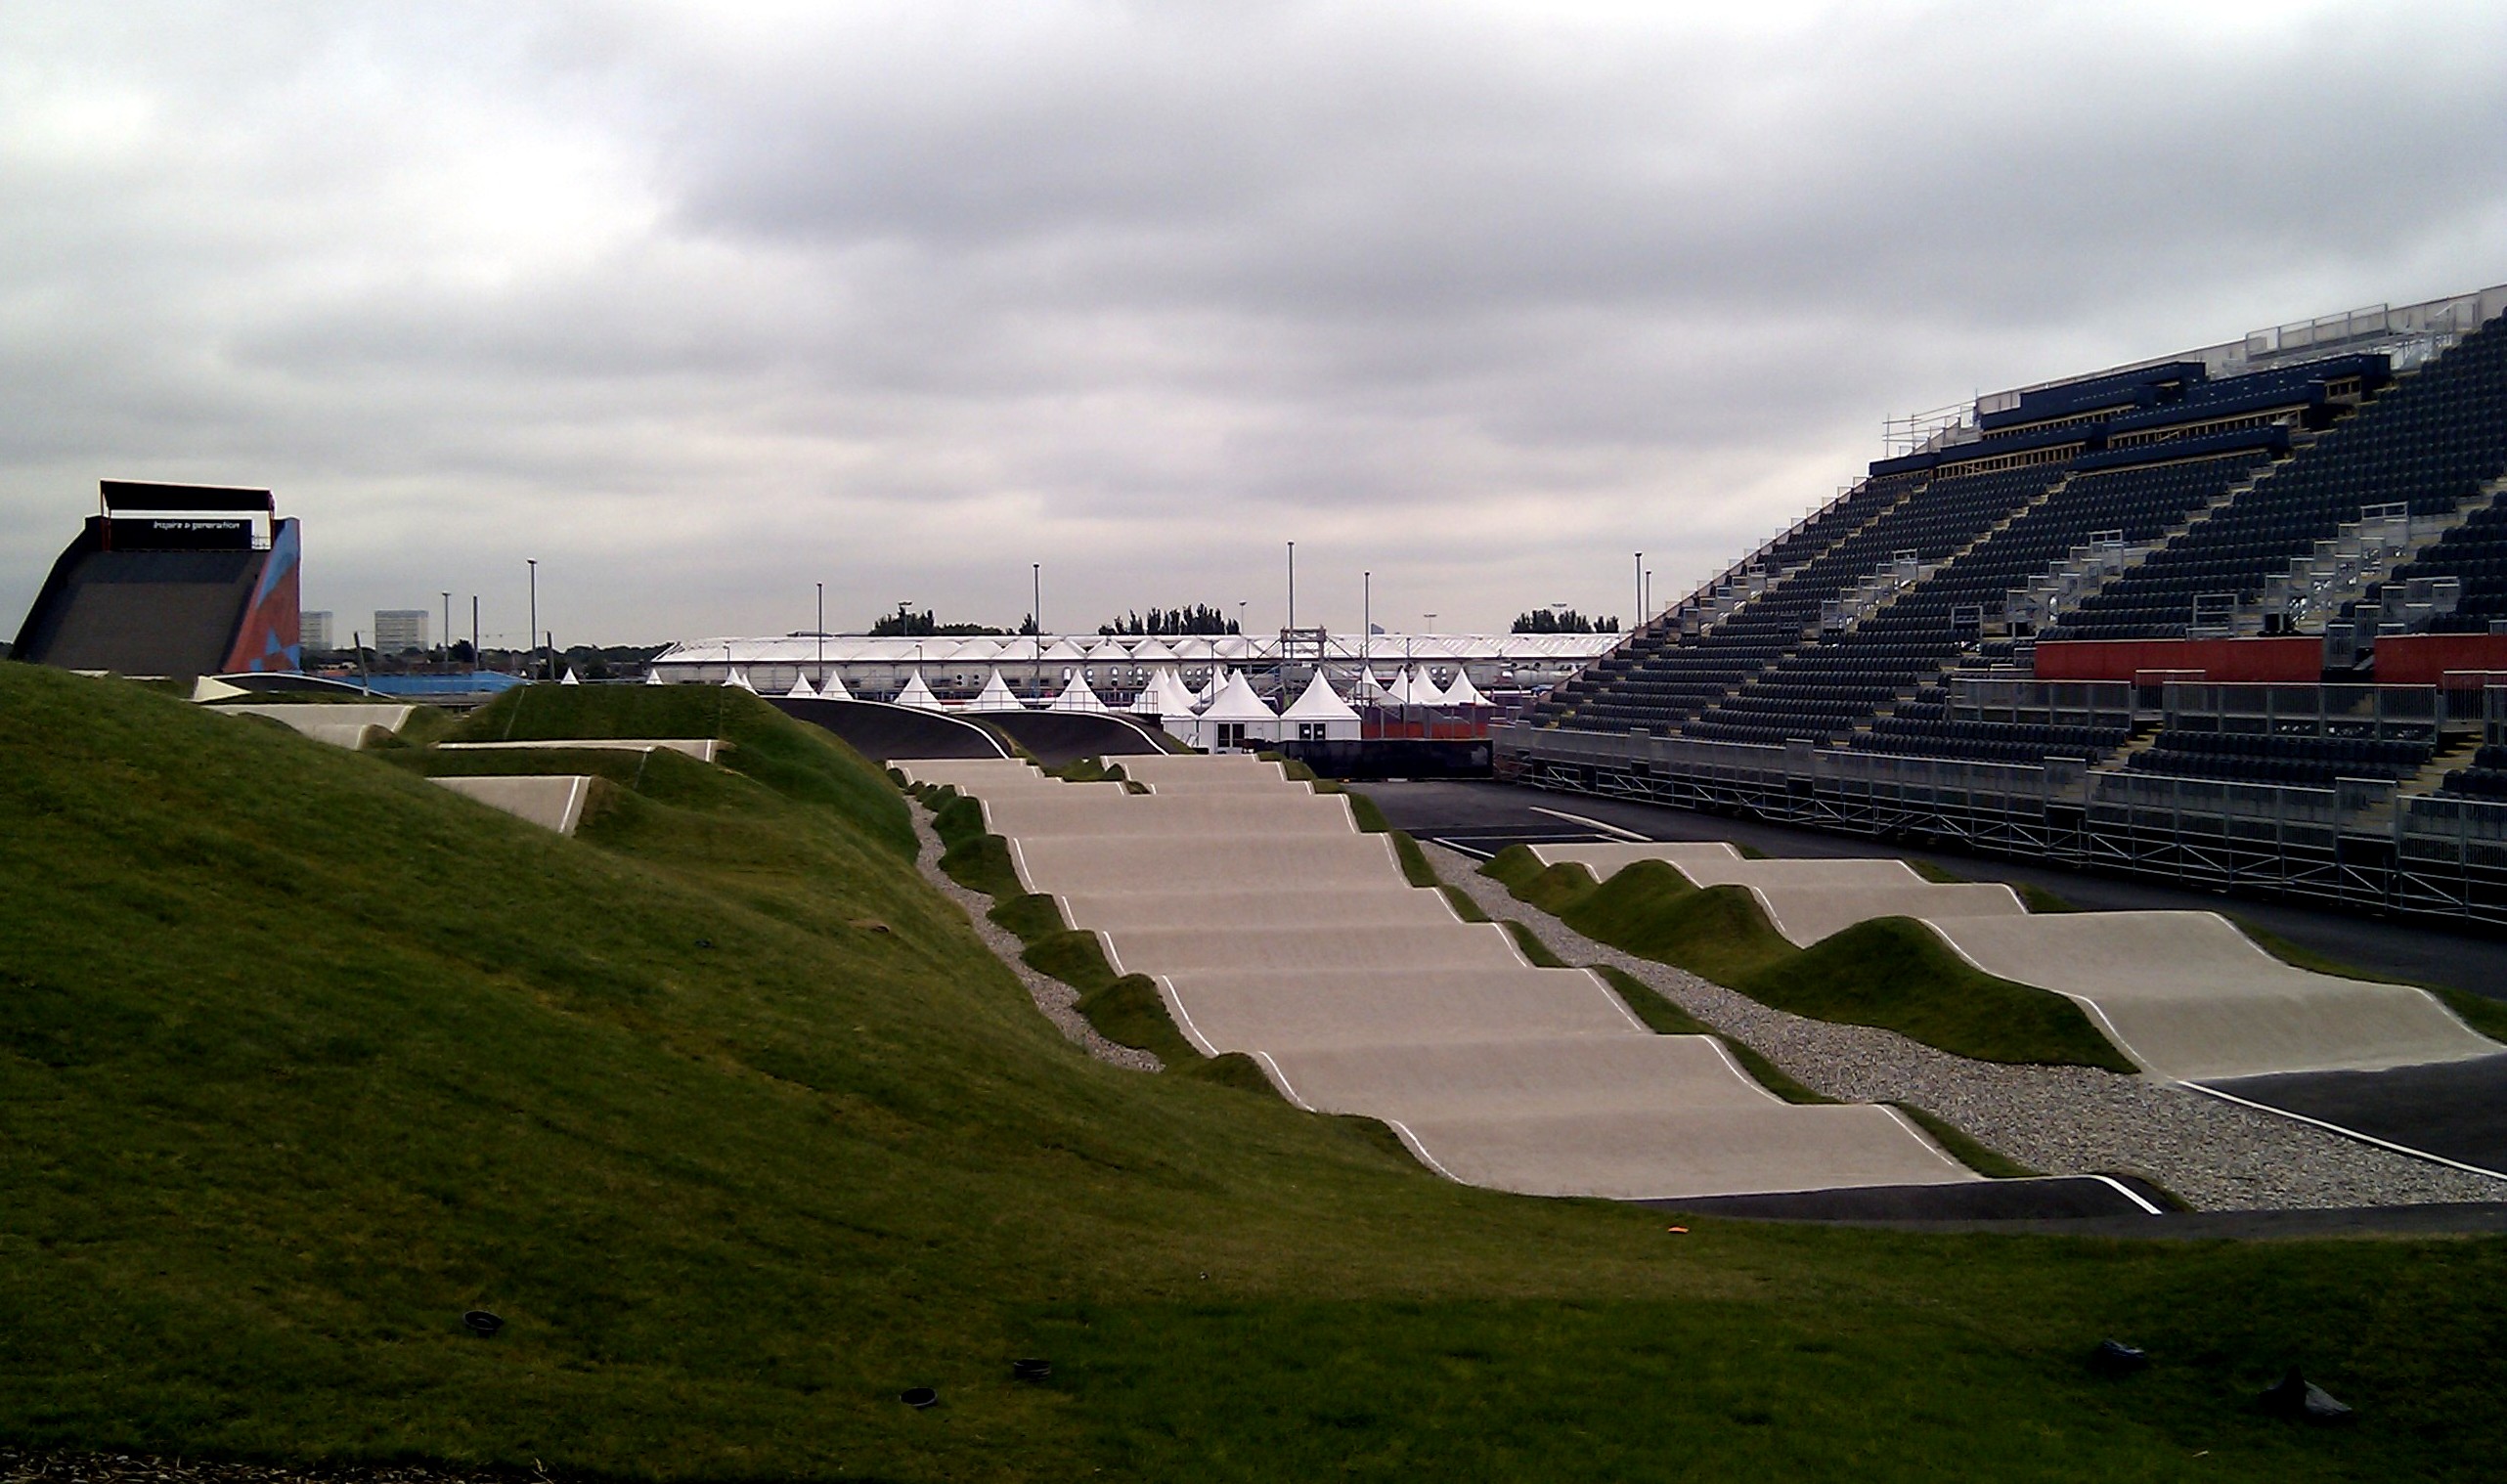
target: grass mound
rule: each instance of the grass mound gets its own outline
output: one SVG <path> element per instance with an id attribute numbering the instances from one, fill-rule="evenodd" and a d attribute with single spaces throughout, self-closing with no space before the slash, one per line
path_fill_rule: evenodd
<path id="1" fill-rule="evenodd" d="M 1747 890 L 1735 886 L 1699 889 L 1664 861 L 1636 861 L 1597 887 L 1579 866 L 1543 867 L 1525 847 L 1511 847 L 1482 869 L 1523 900 L 1551 912 L 1586 938 L 1690 971 L 1774 1007 L 1811 1018 L 1888 1028 L 1954 1054 L 1995 1062 L 2088 1066 L 2130 1073 L 2137 1069 L 2070 1000 L 2048 991 L 1988 976 L 1957 957 L 1930 931 L 1910 919 L 1882 919 L 1856 925 L 1803 951 L 1778 933 Z"/>
<path id="2" fill-rule="evenodd" d="M 795 803 L 821 807 L 909 859 L 915 851 L 912 827 L 902 800 L 859 755 L 828 731 L 795 721 L 749 693 L 727 686 L 537 686 L 514 687 L 476 712 L 442 740 L 461 741 L 652 738 L 727 740 L 721 764 Z"/>
<path id="3" fill-rule="evenodd" d="M 1736 986 L 1761 1003 L 1817 1019 L 1887 1028 L 1955 1054 L 1993 1062 L 2081 1065 L 2132 1074 L 2139 1069 L 2101 1034 L 2073 1001 L 2048 991 L 1988 976 L 1957 957 L 1924 925 L 1908 917 L 1868 920 L 1832 935 L 1809 948 L 1753 972 Z"/>
<path id="4" fill-rule="evenodd" d="M 1441 1181 L 1382 1145 L 1381 1126 L 1314 1117 L 1198 1075 L 1145 1077 L 1097 1065 L 1067 1046 L 879 820 L 879 778 L 654 764 L 587 838 L 560 840 L 369 757 L 237 723 L 125 684 L 0 664 L 0 1436 L 15 1444 L 350 1465 L 418 1460 L 607 1479 L 1271 1478 L 2175 1476 L 2194 1450 L 2217 1478 L 2481 1477 L 2507 1442 L 2493 1398 L 2507 1387 L 2507 1244 L 2494 1240 L 2178 1245 L 1824 1230 L 1698 1219 L 1674 1238 L 1654 1210 L 1505 1197 Z M 2363 1415 L 2339 1436 L 2285 1427 L 2244 1405 L 2295 1359 Z M 2106 1333 L 2148 1346 L 2161 1365 L 2121 1391 L 2079 1361 Z M 1018 1355 L 1051 1357 L 1049 1386 L 1009 1378 Z M 494 1342 L 462 1332 L 470 1306 L 506 1318 Z M 914 1384 L 941 1391 L 929 1414 L 897 1404 Z"/>
<path id="5" fill-rule="evenodd" d="M 1559 914 L 1566 924 L 1586 936 L 1635 953 L 1684 968 L 1721 984 L 1733 985 L 1798 953 L 1775 929 L 1746 889 L 1731 886 L 1697 889 L 1668 863 L 1642 860 L 1623 869 Z"/>
<path id="6" fill-rule="evenodd" d="M 1481 867 L 1481 873 L 1499 881 L 1518 899 L 1550 913 L 1561 915 L 1590 895 L 1598 884 L 1589 868 L 1573 862 L 1545 867 L 1527 846 L 1510 846 Z M 1675 884 L 1681 889 L 1689 886 L 1684 877 Z"/>
<path id="7" fill-rule="evenodd" d="M 1077 1007 L 1107 1039 L 1153 1053 L 1170 1069 L 1206 1073 L 1210 1061 L 1177 1029 L 1153 980 L 1137 974 L 1111 979 L 1095 991 L 1084 993 Z M 1247 1086 L 1242 1077 L 1229 1073 L 1210 1076 L 1223 1085 Z M 1248 1058 L 1241 1058 L 1266 1093 L 1272 1089 Z"/>

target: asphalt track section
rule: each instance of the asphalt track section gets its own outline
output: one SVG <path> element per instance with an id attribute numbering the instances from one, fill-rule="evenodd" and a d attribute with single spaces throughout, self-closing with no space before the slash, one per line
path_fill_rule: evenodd
<path id="1" fill-rule="evenodd" d="M 1959 1185 L 1888 1186 L 1634 1202 L 1666 1211 L 1785 1220 L 1907 1223 L 1962 1222 L 2002 1223 L 2017 1220 L 2062 1221 L 2108 1217 L 2146 1222 L 2166 1212 L 2161 1193 L 2134 1181 L 2082 1176 L 1991 1180 Z"/>
<path id="2" fill-rule="evenodd" d="M 2211 910 L 2242 918 L 2293 943 L 2372 972 L 2507 1000 L 2507 935 L 2350 913 L 2315 905 L 2240 897 L 2221 892 L 2179 890 L 2149 881 L 2093 874 L 1934 849 L 1899 849 L 1884 842 L 1626 801 L 1552 792 L 1483 779 L 1364 784 L 1392 826 L 1485 858 L 1511 844 L 1626 839 L 1578 820 L 1593 820 L 1650 841 L 1726 841 L 1787 857 L 1887 857 L 1931 863 L 1965 879 L 2038 886 L 2086 910 Z"/>
<path id="3" fill-rule="evenodd" d="M 1011 752 L 994 731 L 962 718 L 883 703 L 786 697 L 764 697 L 770 704 L 793 718 L 830 731 L 865 757 L 883 764 L 898 758 L 1007 759 Z"/>
<path id="4" fill-rule="evenodd" d="M 2452 1203 L 2356 1208 L 2148 1213 L 2099 1179 L 2078 1177 L 1986 1182 L 1968 1186 L 1850 1189 L 1793 1194 L 1635 1202 L 1673 1216 L 1815 1223 L 1944 1233 L 1961 1232 L 2177 1241 L 2261 1240 L 2507 1234 L 2507 1202 Z"/>
<path id="5" fill-rule="evenodd" d="M 984 714 L 983 720 L 1034 755 L 1044 767 L 1060 767 L 1084 758 L 1155 755 L 1165 751 L 1146 724 L 1122 714 L 1109 713 L 1030 711 Z"/>
<path id="6" fill-rule="evenodd" d="M 2338 1071 L 2290 1073 L 2226 1080 L 2207 1079 L 2196 1085 L 2489 1171 L 2507 1175 L 2507 1053 L 2474 1060 L 2396 1069 L 2375 1072 Z"/>

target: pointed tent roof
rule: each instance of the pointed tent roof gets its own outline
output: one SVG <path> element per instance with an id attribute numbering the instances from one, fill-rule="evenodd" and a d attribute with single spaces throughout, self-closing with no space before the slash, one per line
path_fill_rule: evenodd
<path id="1" fill-rule="evenodd" d="M 1192 662 L 1207 661 L 1213 657 L 1215 647 L 1211 639 L 1205 635 L 1178 635 L 1170 647 L 1171 658 L 1181 661 Z"/>
<path id="2" fill-rule="evenodd" d="M 1133 715 L 1150 716 L 1162 716 L 1169 714 L 1166 688 L 1166 669 L 1161 668 L 1152 672 L 1147 682 L 1142 686 L 1128 709 Z"/>
<path id="3" fill-rule="evenodd" d="M 1436 706 L 1445 704 L 1446 696 L 1434 680 L 1427 665 L 1423 663 L 1416 667 L 1411 679 L 1409 704 L 1417 706 Z"/>
<path id="4" fill-rule="evenodd" d="M 1254 692 L 1241 674 L 1234 674 L 1202 715 L 1204 722 L 1242 722 L 1277 720 L 1279 716 Z"/>
<path id="5" fill-rule="evenodd" d="M 730 669 L 724 683 L 726 687 L 747 690 L 754 694 L 755 689 L 744 669 L 735 667 Z"/>
<path id="6" fill-rule="evenodd" d="M 1074 712 L 1104 713 L 1111 709 L 1092 691 L 1083 673 L 1076 675 L 1061 694 L 1056 697 L 1047 709 L 1056 712 Z"/>
<path id="7" fill-rule="evenodd" d="M 1130 656 L 1135 663 L 1146 664 L 1171 662 L 1180 656 L 1158 636 L 1149 636 L 1133 649 Z"/>
<path id="8" fill-rule="evenodd" d="M 1490 704 L 1472 682 L 1467 672 L 1458 667 L 1455 680 L 1442 696 L 1442 704 L 1450 706 L 1485 706 Z"/>
<path id="9" fill-rule="evenodd" d="M 1207 705 L 1215 699 L 1231 677 L 1225 664 L 1216 664 L 1202 687 L 1195 691 L 1192 698 L 1196 708 Z"/>
<path id="10" fill-rule="evenodd" d="M 1085 656 L 1086 662 L 1093 664 L 1123 664 L 1130 662 L 1130 654 L 1111 636 L 1106 636 L 1088 650 Z"/>
<path id="11" fill-rule="evenodd" d="M 648 668 L 643 683 L 649 685 L 656 685 L 664 683 L 657 669 Z"/>
<path id="12" fill-rule="evenodd" d="M 582 683 L 575 670 L 569 667 L 560 682 L 563 685 L 578 685 Z"/>
<path id="13" fill-rule="evenodd" d="M 1176 718 L 1192 716 L 1196 704 L 1193 690 L 1172 667 L 1164 667 L 1155 672 L 1150 682 L 1143 689 L 1131 708 L 1135 714 Z"/>
<path id="14" fill-rule="evenodd" d="M 818 692 L 811 685 L 806 673 L 796 674 L 796 678 L 786 694 L 790 698 L 817 698 Z"/>
<path id="15" fill-rule="evenodd" d="M 1334 691 L 1322 671 L 1318 668 L 1302 694 L 1280 714 L 1283 720 L 1306 721 L 1358 720 L 1358 714 Z"/>
<path id="16" fill-rule="evenodd" d="M 1056 639 L 1040 656 L 1044 661 L 1083 662 L 1087 655 L 1067 636 Z"/>
<path id="17" fill-rule="evenodd" d="M 996 667 L 991 672 L 985 686 L 975 699 L 967 704 L 966 710 L 977 712 L 1012 712 L 1026 710 L 1025 706 L 1009 688 L 1000 670 Z"/>
<path id="18" fill-rule="evenodd" d="M 944 709 L 917 669 L 910 677 L 908 681 L 895 699 L 895 704 L 915 709 L 938 711 Z"/>
<path id="19" fill-rule="evenodd" d="M 854 699 L 838 674 L 831 670 L 826 673 L 823 683 L 817 693 L 821 699 L 850 701 Z"/>
<path id="20" fill-rule="evenodd" d="M 948 661 L 963 663 L 990 661 L 998 657 L 1006 646 L 991 637 L 976 636 L 967 639 L 948 652 L 946 657 Z"/>
<path id="21" fill-rule="evenodd" d="M 1389 700 L 1390 694 L 1387 685 L 1369 669 L 1361 672 L 1353 682 L 1350 697 L 1354 702 L 1382 703 Z"/>

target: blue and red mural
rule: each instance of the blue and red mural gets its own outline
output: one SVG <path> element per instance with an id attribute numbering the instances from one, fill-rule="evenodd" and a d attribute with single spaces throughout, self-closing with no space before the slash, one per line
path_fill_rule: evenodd
<path id="1" fill-rule="evenodd" d="M 300 546 L 300 523 L 294 518 L 273 521 L 272 544 L 224 668 L 226 672 L 295 672 L 301 669 Z"/>

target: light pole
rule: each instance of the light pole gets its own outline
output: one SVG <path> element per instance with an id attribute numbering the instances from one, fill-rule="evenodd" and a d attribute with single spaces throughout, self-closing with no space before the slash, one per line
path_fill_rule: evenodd
<path id="1" fill-rule="evenodd" d="M 814 682 L 822 688 L 824 683 L 824 667 L 823 648 L 824 631 L 823 608 L 823 581 L 815 585 L 816 594 L 815 621 L 814 627 L 816 642 L 817 675 Z"/>
<path id="2" fill-rule="evenodd" d="M 1642 587 L 1642 608 L 1640 619 L 1649 623 L 1652 615 L 1650 600 L 1650 569 L 1645 569 Z"/>
<path id="3" fill-rule="evenodd" d="M 1032 641 L 1033 664 L 1032 694 L 1041 700 L 1041 661 L 1043 627 L 1041 620 L 1040 586 L 1040 563 L 1032 563 L 1032 620 L 1034 631 Z"/>
<path id="4" fill-rule="evenodd" d="M 536 596 L 536 579 L 537 559 L 526 559 L 530 577 L 530 627 L 527 633 L 537 645 L 539 632 L 537 621 Z"/>
<path id="5" fill-rule="evenodd" d="M 474 675 L 484 671 L 484 663 L 480 651 L 481 638 L 478 596 L 474 593 L 471 600 L 473 652 L 472 668 Z"/>
<path id="6" fill-rule="evenodd" d="M 1287 684 L 1287 668 L 1289 640 L 1296 631 L 1295 594 L 1295 541 L 1287 542 L 1287 624 L 1277 657 L 1275 672 L 1275 693 L 1284 698 Z"/>
<path id="7" fill-rule="evenodd" d="M 1371 570 L 1362 572 L 1361 678 L 1366 681 L 1372 681 L 1371 665 L 1369 659 L 1370 639 L 1372 634 L 1371 608 Z"/>
<path id="8" fill-rule="evenodd" d="M 449 648 L 451 639 L 449 590 L 445 590 L 441 593 L 443 601 L 443 626 L 440 653 L 440 661 L 449 667 Z"/>
<path id="9" fill-rule="evenodd" d="M 1645 589 L 1646 585 L 1642 551 L 1634 552 L 1636 577 L 1636 604 L 1638 616 L 1641 620 L 1645 606 Z"/>

